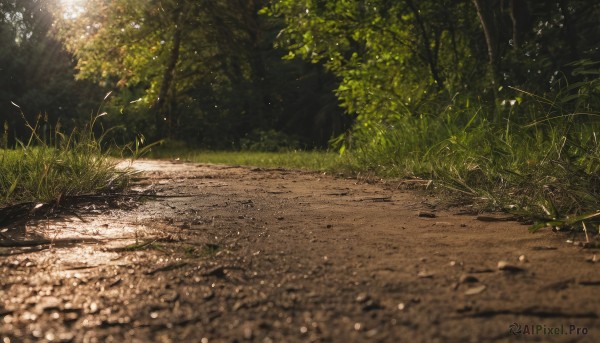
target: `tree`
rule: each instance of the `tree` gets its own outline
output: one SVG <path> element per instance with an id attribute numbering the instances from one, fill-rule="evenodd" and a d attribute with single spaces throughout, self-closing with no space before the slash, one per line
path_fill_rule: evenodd
<path id="1" fill-rule="evenodd" d="M 439 104 L 446 107 L 450 99 L 480 98 L 482 89 L 492 105 L 509 94 L 508 86 L 524 87 L 541 94 L 550 90 L 550 85 L 561 71 L 569 75 L 575 61 L 582 59 L 599 60 L 600 54 L 592 40 L 599 34 L 599 3 L 580 0 L 562 0 L 541 2 L 522 0 L 421 1 L 347 0 L 320 1 L 316 0 L 294 1 L 290 0 L 273 0 L 269 7 L 271 15 L 285 18 L 287 24 L 278 43 L 293 55 L 299 55 L 316 63 L 321 63 L 343 80 L 336 92 L 344 107 L 364 120 L 379 120 L 401 113 L 415 113 L 424 104 Z M 432 112 L 438 112 L 439 108 L 428 106 Z"/>
<path id="2" fill-rule="evenodd" d="M 271 15 L 285 18 L 287 25 L 278 41 L 279 45 L 289 50 L 292 56 L 299 55 L 316 63 L 322 63 L 342 80 L 337 92 L 340 101 L 349 113 L 356 113 L 360 120 L 380 120 L 413 111 L 433 99 L 450 99 L 457 93 L 475 86 L 480 69 L 478 51 L 470 51 L 471 40 L 469 35 L 478 30 L 472 18 L 474 11 L 466 1 L 406 1 L 393 2 L 381 0 L 359 1 L 301 1 L 282 0 L 271 2 L 270 11 Z"/>
<path id="3" fill-rule="evenodd" d="M 281 56 L 285 52 L 273 49 L 273 40 L 281 26 L 282 21 L 260 15 L 258 11 L 264 4 L 263 0 L 193 1 L 180 1 L 170 0 L 141 2 L 132 0 L 89 0 L 81 16 L 60 21 L 57 25 L 59 34 L 77 58 L 78 78 L 90 80 L 115 90 L 112 105 L 119 107 L 128 130 L 142 132 L 156 138 L 181 138 L 205 145 L 225 147 L 239 146 L 240 140 L 253 132 L 288 131 L 291 136 L 300 132 L 287 123 L 293 120 L 287 113 L 301 113 L 288 108 L 288 98 L 302 85 L 297 74 L 307 64 L 302 61 L 282 61 Z M 342 127 L 333 128 L 332 120 L 319 136 L 303 131 L 309 144 L 323 144 Z M 333 107 L 330 116 L 339 116 L 340 111 Z M 318 97 L 309 102 L 321 103 Z"/>
<path id="4" fill-rule="evenodd" d="M 93 91 L 84 83 L 75 83 L 74 76 L 72 55 L 65 50 L 62 44 L 50 34 L 54 20 L 51 2 L 39 0 L 0 0 L 0 125 L 8 124 L 11 143 L 15 138 L 24 139 L 31 133 L 26 130 L 20 111 L 23 112 L 28 120 L 33 124 L 40 116 L 46 129 L 60 121 L 65 128 L 74 127 L 76 118 L 80 117 L 81 112 L 89 113 L 87 108 L 91 108 L 87 91 Z M 13 106 L 11 102 L 18 105 L 20 109 Z"/>

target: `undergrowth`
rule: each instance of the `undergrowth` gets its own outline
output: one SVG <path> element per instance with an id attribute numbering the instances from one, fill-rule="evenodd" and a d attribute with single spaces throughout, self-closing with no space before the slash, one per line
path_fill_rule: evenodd
<path id="1" fill-rule="evenodd" d="M 518 96 L 493 109 L 458 102 L 447 105 L 438 113 L 391 113 L 381 122 L 359 122 L 355 131 L 344 139 L 342 149 L 347 157 L 345 166 L 356 173 L 367 171 L 381 176 L 430 178 L 440 189 L 474 199 L 486 210 L 503 210 L 533 218 L 539 223 L 531 227 L 532 232 L 545 226 L 584 226 L 586 222 L 598 229 L 600 214 L 600 114 L 593 111 L 598 104 L 597 84 L 586 83 L 564 87 L 552 100 L 520 90 L 515 90 Z"/>
<path id="2" fill-rule="evenodd" d="M 119 191 L 126 186 L 128 178 L 128 171 L 117 169 L 118 160 L 110 157 L 110 149 L 103 149 L 103 143 L 104 133 L 97 138 L 94 132 L 95 121 L 105 113 L 94 115 L 86 126 L 81 129 L 73 130 L 69 135 L 61 131 L 60 124 L 56 125 L 50 138 L 40 136 L 38 132 L 44 118 L 39 116 L 33 125 L 26 120 L 21 112 L 24 121 L 32 133 L 27 141 L 17 141 L 16 147 L 7 147 L 7 126 L 4 131 L 0 153 L 0 206 L 24 202 L 58 202 L 65 197 L 79 195 L 95 194 L 107 191 Z"/>

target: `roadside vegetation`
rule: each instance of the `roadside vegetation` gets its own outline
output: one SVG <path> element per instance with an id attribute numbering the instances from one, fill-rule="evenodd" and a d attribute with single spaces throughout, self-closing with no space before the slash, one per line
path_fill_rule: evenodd
<path id="1" fill-rule="evenodd" d="M 0 207 L 10 205 L 30 203 L 34 205 L 38 203 L 60 205 L 62 201 L 74 196 L 94 195 L 109 192 L 120 192 L 127 184 L 129 171 L 117 169 L 118 159 L 111 157 L 110 149 L 103 148 L 103 136 L 96 137 L 94 126 L 99 116 L 95 116 L 86 126 L 67 134 L 61 131 L 60 125 L 47 130 L 43 136 L 41 128 L 45 123 L 44 118 L 40 116 L 35 124 L 25 123 L 32 133 L 26 142 L 18 141 L 14 147 L 8 146 L 6 129 L 1 137 L 0 158 Z"/>
<path id="2" fill-rule="evenodd" d="M 272 17 L 285 18 L 286 25 L 276 43 L 288 51 L 288 58 L 303 58 L 314 63 L 321 63 L 341 81 L 335 92 L 342 107 L 356 118 L 353 129 L 332 141 L 349 160 L 348 167 L 357 172 L 369 171 L 381 176 L 429 178 L 441 189 L 472 198 L 489 209 L 511 211 L 535 218 L 538 223 L 532 230 L 546 226 L 583 226 L 584 219 L 597 228 L 600 206 L 600 53 L 595 42 L 598 26 L 592 28 L 589 24 L 598 22 L 599 5 L 577 0 L 552 2 L 552 7 L 532 1 L 407 1 L 391 2 L 374 0 L 366 2 L 342 1 L 298 3 L 292 0 L 273 0 L 264 12 Z"/>
<path id="3" fill-rule="evenodd" d="M 263 168 L 282 168 L 326 172 L 341 171 L 342 162 L 343 158 L 337 152 L 291 150 L 275 152 L 253 151 L 202 151 L 186 149 L 158 148 L 148 157 L 163 159 L 179 160 L 192 162 L 218 164 L 230 165 L 249 166 Z"/>
<path id="4" fill-rule="evenodd" d="M 558 227 L 579 215 L 589 215 L 593 218 L 600 215 L 600 127 L 589 118 L 598 115 L 593 113 L 565 113 L 555 109 L 542 118 L 528 116 L 526 112 L 551 104 L 541 104 L 532 99 L 534 103 L 509 105 L 504 109 L 506 117 L 498 122 L 487 120 L 480 105 L 461 109 L 450 105 L 443 116 L 399 117 L 385 124 L 375 124 L 355 133 L 349 138 L 352 148 L 346 148 L 347 163 L 346 167 L 357 172 L 371 171 L 377 175 L 429 178 L 442 191 L 474 200 L 482 209 L 501 210 L 534 218 L 543 223 L 558 220 Z"/>

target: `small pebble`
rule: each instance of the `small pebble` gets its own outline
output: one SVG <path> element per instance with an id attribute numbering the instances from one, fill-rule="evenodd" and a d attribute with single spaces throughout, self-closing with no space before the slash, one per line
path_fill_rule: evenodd
<path id="1" fill-rule="evenodd" d="M 369 295 L 367 293 L 361 292 L 363 293 L 359 293 L 356 298 L 356 302 L 361 303 L 365 302 L 370 299 Z"/>
<path id="2" fill-rule="evenodd" d="M 251 328 L 250 327 L 246 327 L 243 329 L 243 333 L 244 339 L 248 340 L 252 340 L 254 336 L 253 337 L 253 332 Z"/>
<path id="3" fill-rule="evenodd" d="M 422 211 L 418 212 L 418 217 L 425 218 L 435 218 L 437 217 L 435 213 L 429 212 Z"/>
<path id="4" fill-rule="evenodd" d="M 485 284 L 480 286 L 474 287 L 468 289 L 463 293 L 466 295 L 475 295 L 483 292 L 486 288 Z"/>
<path id="5" fill-rule="evenodd" d="M 586 261 L 590 263 L 594 263 L 598 262 L 598 260 L 597 255 L 594 254 L 593 256 L 586 258 Z"/>
<path id="6" fill-rule="evenodd" d="M 370 338 L 371 338 L 377 335 L 378 331 L 377 329 L 372 329 L 368 331 L 367 330 L 366 336 Z"/>
<path id="7" fill-rule="evenodd" d="M 460 276 L 459 281 L 461 283 L 474 283 L 479 282 L 479 279 L 476 277 L 471 275 L 465 274 L 464 274 Z"/>
<path id="8" fill-rule="evenodd" d="M 418 278 L 432 278 L 434 274 L 426 271 L 420 271 L 417 275 Z"/>
<path id="9" fill-rule="evenodd" d="M 517 266 L 511 264 L 506 261 L 499 261 L 498 264 L 498 270 L 510 272 L 519 272 L 524 271 L 524 269 Z"/>

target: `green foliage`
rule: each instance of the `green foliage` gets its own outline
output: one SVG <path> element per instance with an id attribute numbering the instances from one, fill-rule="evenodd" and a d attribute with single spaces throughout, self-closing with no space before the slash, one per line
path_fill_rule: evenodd
<path id="1" fill-rule="evenodd" d="M 531 1 L 390 1 L 376 0 L 362 1 L 272 0 L 265 12 L 272 16 L 284 18 L 287 25 L 277 41 L 278 46 L 287 50 L 290 58 L 300 56 L 315 63 L 321 63 L 341 80 L 335 93 L 344 109 L 357 118 L 353 129 L 332 142 L 349 158 L 347 166 L 357 172 L 368 171 L 387 176 L 414 176 L 430 178 L 447 189 L 481 199 L 490 207 L 535 214 L 542 218 L 581 218 L 576 214 L 597 212 L 600 205 L 600 146 L 596 137 L 600 127 L 598 86 L 600 53 L 593 41 L 598 34 L 600 5 L 580 0 L 550 2 L 552 6 Z"/>
<path id="2" fill-rule="evenodd" d="M 274 130 L 265 131 L 257 130 L 251 133 L 241 140 L 240 145 L 243 150 L 274 152 L 285 150 L 294 150 L 299 148 L 299 142 L 294 138 Z"/>
<path id="3" fill-rule="evenodd" d="M 321 171 L 334 171 L 339 170 L 340 163 L 344 158 L 333 152 L 311 151 L 302 151 L 298 150 L 277 152 L 235 151 L 210 151 L 186 150 L 179 147 L 172 149 L 168 149 L 169 143 L 164 147 L 154 150 L 150 156 L 154 158 L 159 158 L 178 159 L 191 162 L 250 166 L 268 168 L 282 168 Z"/>
<path id="4" fill-rule="evenodd" d="M 482 107 L 462 108 L 450 105 L 441 116 L 399 116 L 385 125 L 372 125 L 361 130 L 356 129 L 350 139 L 352 149 L 346 151 L 351 167 L 356 171 L 369 170 L 381 175 L 419 177 L 433 179 L 437 185 L 463 195 L 476 198 L 490 209 L 502 210 L 532 215 L 544 223 L 559 220 L 569 223 L 575 222 L 564 218 L 578 218 L 581 213 L 597 212 L 600 205 L 600 142 L 597 137 L 600 127 L 600 121 L 583 114 L 575 115 L 563 113 L 556 105 L 560 100 L 537 99 L 541 102 L 511 106 L 504 109 L 506 121 L 500 125 L 487 120 Z M 544 120 L 539 117 L 539 112 L 545 112 Z"/>
<path id="5" fill-rule="evenodd" d="M 284 62 L 281 58 L 284 52 L 273 49 L 272 42 L 282 24 L 281 20 L 260 16 L 257 12 L 263 5 L 263 0 L 243 1 L 180 1 L 88 0 L 81 16 L 58 21 L 56 25 L 58 34 L 78 59 L 78 78 L 93 81 L 115 91 L 110 106 L 122 115 L 107 118 L 106 125 L 123 125 L 124 131 L 119 132 L 131 141 L 138 133 L 153 139 L 174 138 L 199 146 L 218 148 L 239 148 L 241 139 L 256 131 L 275 131 L 289 135 L 301 135 L 305 144 L 312 146 L 324 146 L 332 134 L 338 134 L 345 129 L 341 120 L 323 120 L 323 117 L 340 117 L 341 113 L 327 85 L 333 82 L 331 75 L 324 75 L 318 66 L 312 66 L 300 60 Z"/>
<path id="6" fill-rule="evenodd" d="M 404 114 L 438 98 L 448 99 L 459 92 L 468 91 L 481 85 L 481 72 L 485 67 L 473 52 L 469 51 L 472 35 L 477 29 L 474 10 L 464 2 L 442 1 L 429 1 L 416 4 L 411 1 L 390 2 L 381 0 L 369 1 L 273 1 L 267 12 L 274 16 L 283 16 L 288 24 L 277 41 L 278 45 L 289 50 L 289 56 L 299 55 L 316 63 L 320 62 L 342 80 L 336 92 L 342 106 L 350 113 L 357 114 L 359 121 L 382 121 L 388 116 Z"/>

